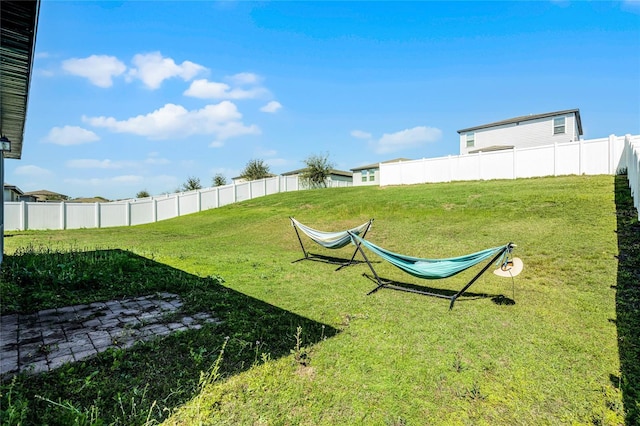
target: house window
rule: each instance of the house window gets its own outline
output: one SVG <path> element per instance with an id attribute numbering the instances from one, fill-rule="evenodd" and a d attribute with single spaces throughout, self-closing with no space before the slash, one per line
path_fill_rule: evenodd
<path id="1" fill-rule="evenodd" d="M 367 181 L 367 177 L 368 171 L 366 170 L 362 170 L 361 173 L 361 180 L 362 182 L 366 182 Z"/>
<path id="2" fill-rule="evenodd" d="M 370 170 L 369 171 L 369 181 L 374 181 L 375 179 L 375 171 L 376 170 L 372 169 Z"/>
<path id="3" fill-rule="evenodd" d="M 558 117 L 553 119 L 553 133 L 554 135 L 559 134 L 564 134 L 565 132 L 565 117 Z"/>
<path id="4" fill-rule="evenodd" d="M 476 146 L 475 145 L 475 133 L 474 132 L 470 133 L 467 133 L 466 136 L 466 146 L 467 148 Z"/>

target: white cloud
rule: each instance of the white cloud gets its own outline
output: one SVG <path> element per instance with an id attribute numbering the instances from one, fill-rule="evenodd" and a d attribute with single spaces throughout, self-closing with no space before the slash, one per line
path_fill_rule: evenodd
<path id="1" fill-rule="evenodd" d="M 216 148 L 220 148 L 224 146 L 224 142 L 223 141 L 215 140 L 209 144 L 209 147 Z"/>
<path id="2" fill-rule="evenodd" d="M 52 174 L 52 172 L 46 169 L 33 165 L 26 165 L 24 166 L 19 166 L 14 170 L 14 174 L 22 176 L 31 176 L 35 177 L 44 176 L 48 176 Z"/>
<path id="3" fill-rule="evenodd" d="M 388 153 L 416 147 L 427 143 L 436 141 L 441 138 L 442 132 L 440 129 L 423 126 L 419 126 L 410 129 L 406 129 L 392 134 L 384 134 L 379 141 L 375 142 L 374 147 L 375 151 L 380 154 Z"/>
<path id="4" fill-rule="evenodd" d="M 221 140 L 242 135 L 259 134 L 261 129 L 254 125 L 246 126 L 240 120 L 242 116 L 238 111 L 236 105 L 228 101 L 224 101 L 218 104 L 207 105 L 201 109 L 189 111 L 182 106 L 173 104 L 167 104 L 157 110 L 145 115 L 141 115 L 120 121 L 112 117 L 83 117 L 84 121 L 96 127 L 103 127 L 117 133 L 129 133 L 154 139 L 185 138 L 192 135 L 214 135 Z"/>
<path id="5" fill-rule="evenodd" d="M 185 81 L 189 81 L 202 72 L 206 71 L 206 68 L 190 61 L 185 61 L 180 64 L 176 64 L 172 58 L 163 57 L 159 51 L 145 54 L 136 54 L 132 60 L 134 67 L 130 69 L 127 75 L 128 79 L 140 79 L 144 85 L 151 89 L 158 89 L 164 80 L 175 77 L 180 77 Z"/>
<path id="6" fill-rule="evenodd" d="M 354 137 L 360 139 L 369 139 L 372 137 L 371 133 L 366 132 L 359 130 L 354 130 L 349 134 Z"/>
<path id="7" fill-rule="evenodd" d="M 135 164 L 132 162 L 115 162 L 108 159 L 103 160 L 91 159 L 76 159 L 74 160 L 69 160 L 65 163 L 66 167 L 73 168 L 79 168 L 102 169 L 119 169 L 129 165 Z"/>
<path id="8" fill-rule="evenodd" d="M 163 158 L 149 157 L 151 158 L 147 158 L 144 162 L 145 164 L 154 165 L 163 165 L 170 164 L 170 160 Z"/>
<path id="9" fill-rule="evenodd" d="M 83 186 L 102 187 L 109 187 L 110 185 L 117 184 L 123 185 L 137 184 L 144 181 L 144 177 L 137 175 L 122 175 L 106 178 L 77 179 L 64 179 L 64 182 L 68 184 Z"/>
<path id="10" fill-rule="evenodd" d="M 252 73 L 245 72 L 241 73 L 238 73 L 234 75 L 226 77 L 226 80 L 234 84 L 239 85 L 255 85 L 261 82 L 262 78 L 256 74 Z"/>
<path id="11" fill-rule="evenodd" d="M 51 129 L 45 139 L 46 142 L 48 142 L 59 145 L 67 146 L 72 145 L 76 145 L 98 141 L 100 138 L 94 132 L 77 126 L 66 126 L 62 127 L 55 127 Z"/>
<path id="12" fill-rule="evenodd" d="M 622 10 L 633 13 L 640 14 L 640 0 L 624 0 L 622 3 Z"/>
<path id="13" fill-rule="evenodd" d="M 258 98 L 268 93 L 266 89 L 262 87 L 254 87 L 249 89 L 233 88 L 226 83 L 212 82 L 205 79 L 199 79 L 193 81 L 188 89 L 184 93 L 184 95 L 201 99 L 253 99 Z"/>
<path id="14" fill-rule="evenodd" d="M 104 55 L 92 55 L 88 57 L 80 59 L 76 58 L 69 59 L 62 62 L 62 68 L 68 73 L 86 78 L 92 83 L 97 86 L 105 88 L 112 86 L 113 83 L 112 78 L 123 74 L 126 70 L 125 64 L 118 60 L 116 57 Z"/>
<path id="15" fill-rule="evenodd" d="M 282 108 L 282 106 L 279 102 L 275 101 L 272 101 L 260 108 L 260 111 L 270 113 L 274 113 L 278 111 L 278 110 Z"/>

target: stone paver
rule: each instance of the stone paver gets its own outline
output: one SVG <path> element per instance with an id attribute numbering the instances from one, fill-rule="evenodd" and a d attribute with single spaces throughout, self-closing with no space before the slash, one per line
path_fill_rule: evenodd
<path id="1" fill-rule="evenodd" d="M 175 314 L 183 304 L 178 295 L 164 292 L 154 295 L 116 301 L 100 302 L 44 310 L 33 314 L 25 315 L 13 314 L 0 317 L 0 376 L 14 375 L 20 372 L 37 373 L 54 369 L 68 363 L 89 358 L 112 347 L 124 349 L 129 348 L 139 341 L 145 341 L 180 331 L 200 329 L 204 323 L 220 323 L 218 319 L 205 312 L 190 316 Z M 167 321 L 166 314 L 174 314 Z"/>

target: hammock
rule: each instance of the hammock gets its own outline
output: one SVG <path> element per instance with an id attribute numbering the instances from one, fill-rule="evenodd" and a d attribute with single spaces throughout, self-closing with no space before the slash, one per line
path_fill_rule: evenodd
<path id="1" fill-rule="evenodd" d="M 372 225 L 373 218 L 359 226 L 344 231 L 330 232 L 320 231 L 309 227 L 301 223 L 294 218 L 290 217 L 291 222 L 297 236 L 304 255 L 304 257 L 293 262 L 292 263 L 302 260 L 323 260 L 332 263 L 338 263 L 342 265 L 336 270 L 338 270 L 353 263 L 354 258 L 357 253 L 357 248 L 354 252 L 349 262 L 345 263 L 333 258 L 329 258 L 325 256 L 315 255 L 307 251 L 304 246 L 298 230 L 301 231 L 313 241 L 323 247 L 329 249 L 339 249 L 344 247 L 352 242 L 351 235 L 360 235 L 364 237 Z"/>
<path id="2" fill-rule="evenodd" d="M 512 243 L 480 251 L 463 256 L 439 259 L 420 258 L 398 254 L 384 249 L 354 234 L 349 234 L 356 245 L 356 250 L 360 251 L 378 283 L 378 287 L 367 293 L 370 294 L 384 287 L 450 299 L 450 309 L 452 309 L 455 301 L 462 294 L 495 262 L 502 257 L 501 264 L 506 262 L 514 247 Z M 461 290 L 452 296 L 447 296 L 442 294 L 426 292 L 393 285 L 381 280 L 363 251 L 362 245 L 388 262 L 409 274 L 418 278 L 430 280 L 448 278 L 474 266 L 493 256 L 490 262 Z"/>

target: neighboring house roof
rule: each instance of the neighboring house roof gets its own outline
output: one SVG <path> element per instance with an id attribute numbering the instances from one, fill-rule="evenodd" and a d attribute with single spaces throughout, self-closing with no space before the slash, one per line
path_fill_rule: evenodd
<path id="1" fill-rule="evenodd" d="M 355 168 L 349 169 L 353 172 L 354 172 L 367 169 L 374 169 L 379 168 L 380 163 L 389 163 L 407 161 L 412 161 L 411 159 L 405 158 L 397 158 L 395 159 L 389 160 L 377 163 L 361 166 Z"/>
<path id="2" fill-rule="evenodd" d="M 5 158 L 21 159 L 28 96 L 35 49 L 36 33 L 40 4 L 40 0 L 32 1 L 9 1 L 3 0 L 0 9 L 0 73 L 2 80 L 0 87 L 0 133 L 11 141 L 11 151 L 3 153 Z"/>
<path id="3" fill-rule="evenodd" d="M 579 135 L 583 135 L 582 127 L 579 109 L 570 109 L 568 110 L 564 110 L 539 114 L 531 114 L 529 115 L 516 117 L 509 119 L 491 123 L 462 129 L 457 131 L 459 134 L 462 133 L 504 125 L 539 119 L 551 117 L 560 115 L 564 115 L 573 113 L 575 116 Z"/>
<path id="4" fill-rule="evenodd" d="M 68 202 L 73 203 L 95 203 L 108 202 L 110 201 L 102 197 L 85 197 L 83 198 L 78 198 L 70 200 L 68 200 Z"/>
<path id="5" fill-rule="evenodd" d="M 8 184 L 4 184 L 4 189 L 12 191 L 18 194 L 19 195 L 24 195 L 23 191 L 18 188 L 17 186 Z"/>
<path id="6" fill-rule="evenodd" d="M 233 177 L 232 180 L 237 180 L 246 179 L 242 176 L 237 176 L 239 177 Z M 270 173 L 268 173 L 266 177 L 268 178 L 272 177 L 276 177 L 277 175 Z"/>
<path id="7" fill-rule="evenodd" d="M 330 172 L 331 175 L 335 175 L 348 177 L 352 177 L 352 173 L 350 172 L 335 169 L 331 169 Z M 303 169 L 299 169 L 284 173 L 282 173 L 282 176 L 289 176 L 301 174 L 307 170 L 307 168 L 301 168 Z"/>
<path id="8" fill-rule="evenodd" d="M 67 195 L 61 194 L 54 192 L 46 190 L 36 190 L 38 191 L 33 191 L 24 193 L 24 195 L 31 195 L 36 197 L 39 199 L 48 199 L 61 200 L 59 199 L 65 200 L 69 198 Z"/>
<path id="9" fill-rule="evenodd" d="M 468 151 L 469 154 L 473 153 L 484 152 L 491 152 L 496 151 L 513 149 L 515 147 L 512 145 L 493 145 L 495 146 L 491 146 L 479 148 L 474 150 Z"/>

